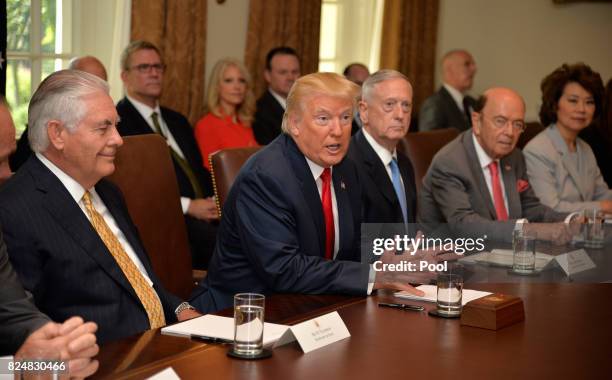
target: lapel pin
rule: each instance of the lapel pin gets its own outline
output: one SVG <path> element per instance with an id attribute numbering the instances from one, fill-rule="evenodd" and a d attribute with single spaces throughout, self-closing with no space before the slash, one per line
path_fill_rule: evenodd
<path id="1" fill-rule="evenodd" d="M 341 186 L 341 188 L 342 190 L 346 190 L 346 186 L 344 182 L 342 180 L 340 184 Z"/>
<path id="2" fill-rule="evenodd" d="M 506 171 L 510 171 L 511 170 L 511 166 L 509 165 L 505 165 L 504 168 Z"/>

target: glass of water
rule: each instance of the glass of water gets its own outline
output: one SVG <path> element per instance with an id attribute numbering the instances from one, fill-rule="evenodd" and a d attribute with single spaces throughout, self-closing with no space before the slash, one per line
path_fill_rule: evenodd
<path id="1" fill-rule="evenodd" d="M 241 355 L 258 355 L 262 353 L 263 347 L 264 315 L 265 305 L 265 296 L 260 294 L 252 293 L 239 293 L 234 296 L 234 353 Z"/>
<path id="2" fill-rule="evenodd" d="M 585 224 L 584 227 L 585 229 L 584 234 L 584 246 L 587 248 L 603 248 L 604 244 L 604 234 L 603 223 L 604 219 L 603 214 L 600 209 L 588 209 L 584 211 Z"/>
<path id="3" fill-rule="evenodd" d="M 463 279 L 461 275 L 457 274 L 439 274 L 437 278 L 437 310 L 438 314 L 453 316 L 461 315 L 462 303 L 462 297 Z"/>
<path id="4" fill-rule="evenodd" d="M 515 235 L 513 245 L 513 266 L 512 268 L 514 272 L 527 274 L 535 272 L 536 250 L 535 251 L 537 237 L 532 234 L 522 234 L 520 235 Z"/>

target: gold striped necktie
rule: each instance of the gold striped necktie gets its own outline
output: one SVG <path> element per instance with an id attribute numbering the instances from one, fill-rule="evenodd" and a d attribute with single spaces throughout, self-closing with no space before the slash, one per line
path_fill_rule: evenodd
<path id="1" fill-rule="evenodd" d="M 161 302 L 151 286 L 147 282 L 144 277 L 135 264 L 129 257 L 101 215 L 95 209 L 92 203 L 90 193 L 86 191 L 82 199 L 93 226 L 119 266 L 138 296 L 148 316 L 151 329 L 158 328 L 165 325 L 165 319 Z"/>

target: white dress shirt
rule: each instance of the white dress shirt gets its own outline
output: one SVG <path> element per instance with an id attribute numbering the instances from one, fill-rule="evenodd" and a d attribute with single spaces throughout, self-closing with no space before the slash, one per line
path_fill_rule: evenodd
<path id="1" fill-rule="evenodd" d="M 128 256 L 134 263 L 143 276 L 146 282 L 152 287 L 153 284 L 145 268 L 128 241 L 124 234 L 118 226 L 114 218 L 104 203 L 95 190 L 95 187 L 88 190 L 90 191 L 92 203 L 96 210 L 102 217 L 112 232 L 117 238 L 122 247 Z M 86 191 L 81 185 L 55 165 L 40 153 L 36 153 L 37 158 L 57 177 L 83 212 L 87 219 L 91 221 L 82 199 Z"/>
<path id="2" fill-rule="evenodd" d="M 465 114 L 465 111 L 463 101 L 465 95 L 453 87 L 445 83 L 443 83 L 443 87 L 448 91 L 460 110 L 464 112 Z"/>
<path id="3" fill-rule="evenodd" d="M 282 107 L 284 109 L 286 109 L 286 98 L 283 97 L 279 94 L 274 91 L 270 88 L 268 88 L 268 90 L 271 94 L 278 102 Z"/>
<path id="4" fill-rule="evenodd" d="M 477 140 L 474 134 L 472 134 L 472 137 L 476 152 L 482 172 L 483 172 L 486 183 L 491 199 L 494 199 L 493 192 L 491 174 L 488 165 L 494 161 L 493 159 L 489 157 L 480 144 Z M 502 191 L 505 207 L 509 214 L 508 202 L 503 179 L 503 169 L 498 159 L 497 161 L 499 170 L 498 170 L 501 189 Z"/>
<path id="5" fill-rule="evenodd" d="M 171 149 L 184 159 L 186 158 L 170 131 L 162 116 L 159 104 L 156 104 L 155 109 L 126 95 L 127 98 L 140 114 L 147 123 L 153 132 L 156 132 L 151 115 L 153 112 L 157 113 L 161 131 Z M 183 213 L 186 214 L 192 199 L 185 197 L 180 198 Z"/>

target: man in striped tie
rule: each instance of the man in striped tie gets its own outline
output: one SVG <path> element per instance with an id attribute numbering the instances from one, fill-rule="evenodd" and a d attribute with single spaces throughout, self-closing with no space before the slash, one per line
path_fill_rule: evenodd
<path id="1" fill-rule="evenodd" d="M 113 173 L 115 153 L 123 142 L 117 130 L 118 116 L 105 81 L 90 74 L 75 70 L 63 70 L 52 74 L 43 81 L 31 99 L 28 112 L 29 140 L 34 154 L 2 187 L 0 194 L 0 219 L 10 260 L 25 289 L 32 293 L 36 306 L 53 320 L 62 321 L 75 314 L 98 324 L 97 338 L 101 343 L 163 326 L 167 323 L 196 316 L 196 312 L 177 297 L 166 291 L 155 274 L 118 188 L 102 178 Z"/>

